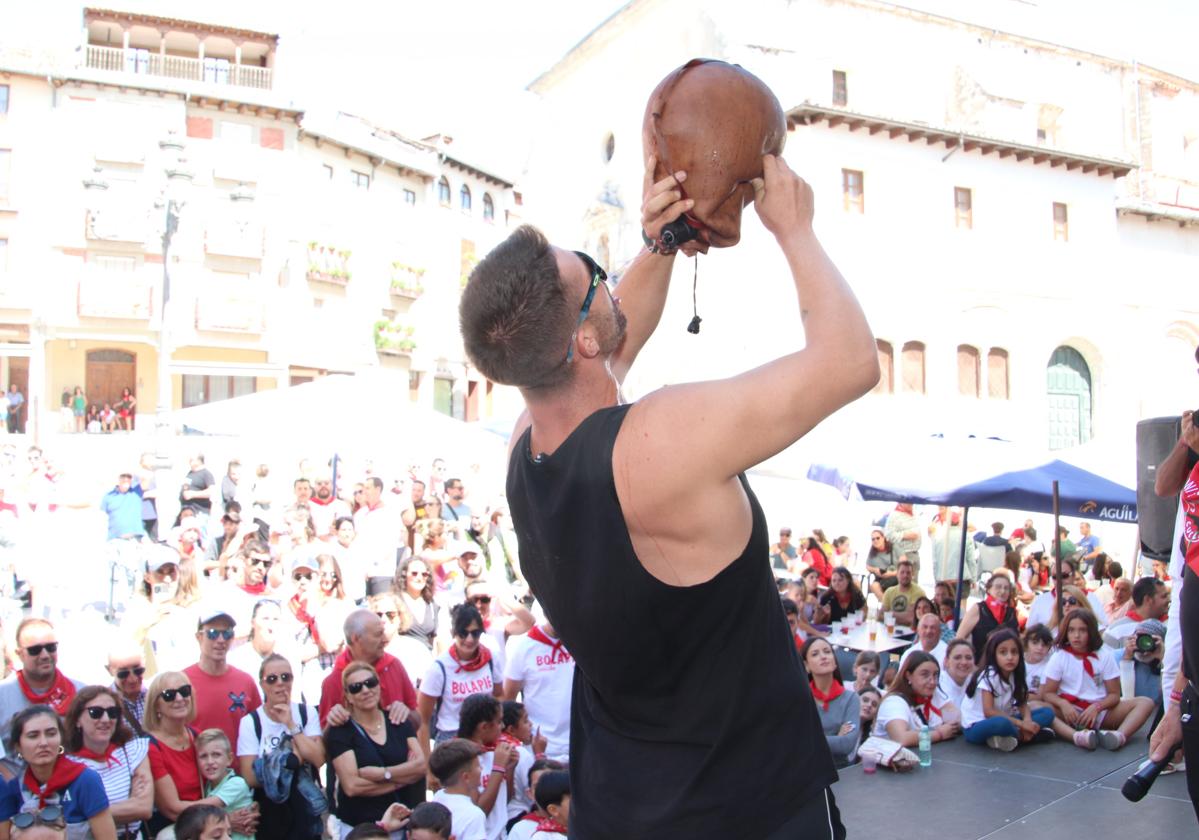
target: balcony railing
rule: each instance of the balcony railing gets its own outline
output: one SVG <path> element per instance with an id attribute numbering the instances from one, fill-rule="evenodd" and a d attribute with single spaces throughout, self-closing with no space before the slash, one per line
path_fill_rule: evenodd
<path id="1" fill-rule="evenodd" d="M 196 301 L 195 325 L 197 330 L 251 334 L 261 334 L 265 331 L 266 311 L 266 302 L 254 297 L 252 292 L 223 292 L 216 289 L 203 291 Z"/>
<path id="2" fill-rule="evenodd" d="M 79 278 L 77 293 L 77 313 L 80 317 L 135 320 L 151 320 L 154 309 L 154 291 L 157 284 L 156 271 L 149 266 L 140 270 L 124 272 L 99 269 L 86 269 Z"/>
<path id="3" fill-rule="evenodd" d="M 203 59 L 162 54 L 136 49 L 125 50 L 121 48 L 92 45 L 86 47 L 86 66 L 98 70 L 160 77 L 268 90 L 272 88 L 272 69 L 250 65 L 240 65 L 221 58 L 210 58 Z"/>

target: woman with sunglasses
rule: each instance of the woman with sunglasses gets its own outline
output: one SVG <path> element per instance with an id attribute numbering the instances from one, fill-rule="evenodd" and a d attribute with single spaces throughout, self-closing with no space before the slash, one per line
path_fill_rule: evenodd
<path id="1" fill-rule="evenodd" d="M 387 643 L 386 651 L 400 660 L 405 670 L 413 681 L 414 687 L 419 688 L 419 681 L 432 662 L 432 653 L 422 641 L 406 634 L 412 623 L 412 616 L 397 594 L 387 593 L 370 596 L 367 607 L 376 614 L 383 623 L 385 639 Z"/>
<path id="2" fill-rule="evenodd" d="M 260 808 L 260 821 L 255 840 L 315 840 L 320 834 L 306 835 L 303 827 L 309 823 L 309 815 L 303 807 L 303 797 L 295 792 L 296 777 L 292 781 L 292 794 L 285 803 L 276 803 L 264 794 L 263 783 L 254 773 L 254 761 L 259 757 L 268 755 L 290 736 L 291 750 L 302 765 L 295 770 L 314 774 L 324 765 L 326 756 L 317 711 L 313 706 L 302 706 L 292 701 L 295 676 L 291 665 L 285 657 L 272 652 L 264 658 L 258 671 L 260 688 L 264 701 L 263 706 L 240 720 L 236 750 L 240 774 L 254 791 L 254 797 Z"/>
<path id="3" fill-rule="evenodd" d="M 325 733 L 326 750 L 337 776 L 337 786 L 333 812 L 340 822 L 340 838 L 344 839 L 357 824 L 378 822 L 393 803 L 401 802 L 400 791 L 425 777 L 426 759 L 418 747 L 416 733 L 408 721 L 392 724 L 380 706 L 379 675 L 372 666 L 359 660 L 347 665 L 342 674 L 342 687 L 351 718 L 340 726 L 330 726 Z M 403 836 L 401 832 L 392 832 L 393 839 Z"/>
<path id="4" fill-rule="evenodd" d="M 445 614 L 440 605 L 435 602 L 433 581 L 429 565 L 421 557 L 411 557 L 402 564 L 397 571 L 392 590 L 400 599 L 412 617 L 412 622 L 404 634 L 422 643 L 428 651 L 433 652 L 435 640 L 444 629 Z"/>
<path id="5" fill-rule="evenodd" d="M 117 840 L 116 829 L 103 782 L 95 771 L 65 756 L 63 721 L 50 706 L 35 705 L 21 711 L 12 719 L 11 742 L 26 765 L 24 772 L 0 785 L 0 840 L 9 840 L 13 826 L 22 830 L 41 824 L 65 831 L 65 835 L 73 840 Z"/>
<path id="6" fill-rule="evenodd" d="M 1062 614 L 1068 614 L 1074 610 L 1079 609 L 1094 614 L 1085 592 L 1070 583 L 1062 587 L 1063 593 L 1060 609 L 1058 602 L 1054 599 L 1051 618 L 1046 624 L 1057 639 L 1058 635 L 1057 629 L 1061 622 Z"/>
<path id="7" fill-rule="evenodd" d="M 150 769 L 154 779 L 154 796 L 155 814 L 149 822 L 149 832 L 152 837 L 176 820 L 185 808 L 198 802 L 224 807 L 223 801 L 217 797 L 203 798 L 203 785 L 198 766 L 195 733 L 189 725 L 197 717 L 192 685 L 185 673 L 172 671 L 159 673 L 150 684 L 143 725 L 150 739 L 149 750 Z M 250 809 L 242 809 L 229 815 L 234 831 L 252 835 L 256 829 L 257 813 Z"/>
<path id="8" fill-rule="evenodd" d="M 71 758 L 99 774 L 109 802 L 112 817 L 117 826 L 118 836 L 124 838 L 138 838 L 142 820 L 148 820 L 152 814 L 154 786 L 148 758 L 148 743 L 146 739 L 135 737 L 123 716 L 118 698 L 110 689 L 99 686 L 86 686 L 75 696 L 65 717 L 66 749 Z"/>
<path id="9" fill-rule="evenodd" d="M 480 641 L 485 631 L 483 619 L 477 608 L 469 604 L 459 604 L 451 610 L 453 642 L 445 653 L 437 657 L 425 673 L 418 694 L 418 708 L 421 718 L 419 741 L 428 758 L 430 737 L 439 742 L 455 737 L 459 727 L 459 715 L 463 700 L 471 694 L 488 693 L 502 698 L 503 675 L 496 667 L 490 649 Z"/>
<path id="10" fill-rule="evenodd" d="M 196 620 L 195 606 L 200 596 L 197 567 L 195 560 L 182 558 L 177 550 L 165 544 L 143 544 L 144 564 L 143 579 L 124 616 L 121 623 L 123 633 L 133 638 L 143 652 L 146 664 L 151 671 L 179 669 L 195 661 L 198 651 L 193 634 Z"/>

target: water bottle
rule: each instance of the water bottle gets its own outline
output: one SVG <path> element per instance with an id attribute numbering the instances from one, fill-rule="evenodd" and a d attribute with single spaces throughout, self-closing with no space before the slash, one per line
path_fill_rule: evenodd
<path id="1" fill-rule="evenodd" d="M 931 742 L 931 734 L 929 726 L 925 724 L 920 731 L 918 741 L 918 745 L 919 763 L 921 767 L 930 767 L 932 763 Z"/>

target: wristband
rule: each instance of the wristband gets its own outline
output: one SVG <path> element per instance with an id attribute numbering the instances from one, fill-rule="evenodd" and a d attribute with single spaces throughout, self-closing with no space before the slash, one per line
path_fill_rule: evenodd
<path id="1" fill-rule="evenodd" d="M 507 774 L 505 770 L 499 769 L 493 769 L 489 775 L 495 776 L 497 775 L 501 777 L 506 777 Z"/>
<path id="2" fill-rule="evenodd" d="M 1171 689 L 1169 696 L 1170 701 L 1176 704 L 1180 704 L 1183 698 L 1183 693 L 1175 689 Z"/>

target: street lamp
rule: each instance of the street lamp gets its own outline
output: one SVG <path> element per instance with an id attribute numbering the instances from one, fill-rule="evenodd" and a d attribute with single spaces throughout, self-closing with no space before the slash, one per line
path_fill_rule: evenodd
<path id="1" fill-rule="evenodd" d="M 180 215 L 186 204 L 181 194 L 193 177 L 182 154 L 184 146 L 174 131 L 158 143 L 164 157 L 165 186 L 156 207 L 166 211 L 162 239 L 162 255 L 163 273 L 158 350 L 158 390 L 155 420 L 155 453 L 156 505 L 160 538 L 164 537 L 166 529 L 171 527 L 177 512 L 176 494 L 171 490 L 171 453 L 174 431 L 170 416 L 172 398 L 168 307 L 170 300 L 170 247 L 179 224 Z"/>

